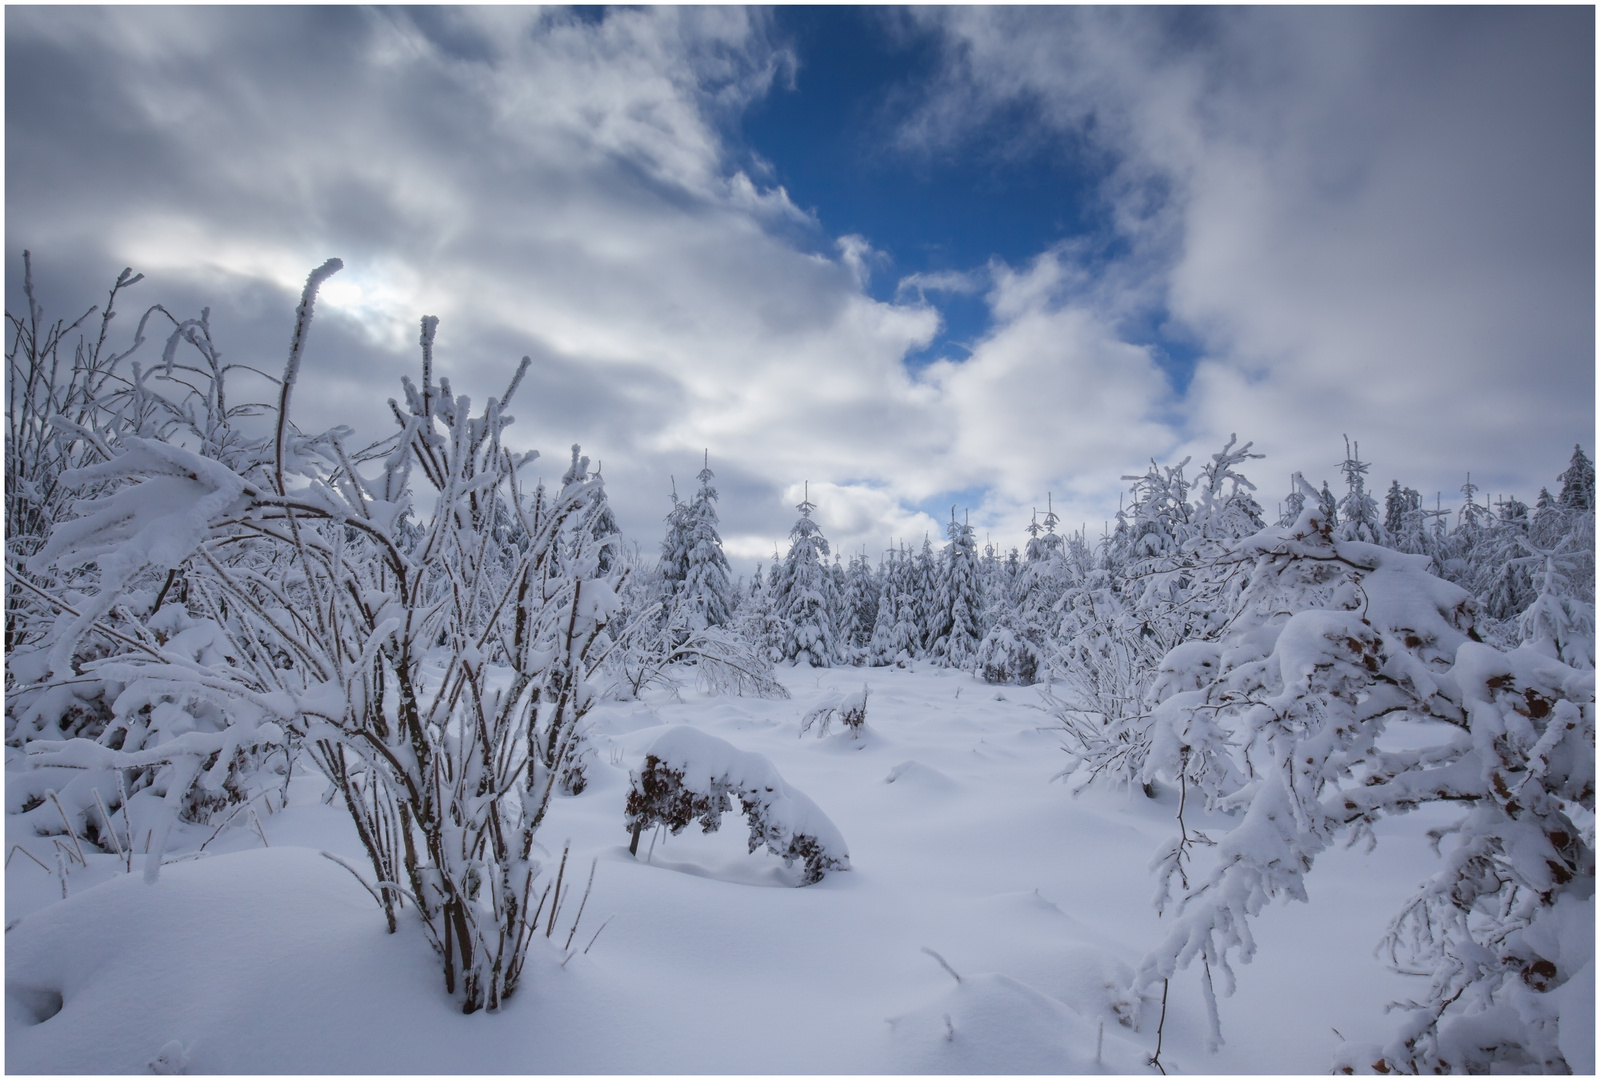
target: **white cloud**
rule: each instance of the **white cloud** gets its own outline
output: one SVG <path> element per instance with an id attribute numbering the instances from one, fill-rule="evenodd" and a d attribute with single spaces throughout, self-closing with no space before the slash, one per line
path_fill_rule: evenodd
<path id="1" fill-rule="evenodd" d="M 1006 103 L 1025 101 L 1041 119 L 1037 137 L 1089 136 L 1115 163 L 1103 188 L 1118 227 L 1134 246 L 1117 271 L 1135 277 L 1113 289 L 1091 287 L 1102 315 L 1115 322 L 1109 303 L 1141 288 L 1201 336 L 1206 352 L 1186 399 L 1175 404 L 1181 453 L 1210 453 L 1234 430 L 1268 452 L 1263 477 L 1297 468 L 1330 477 L 1348 431 L 1382 475 L 1450 492 L 1470 468 L 1528 495 L 1562 468 L 1574 440 L 1594 445 L 1593 14 L 1586 10 L 1317 10 L 947 9 L 927 16 L 948 35 L 948 65 L 942 83 L 904 135 L 908 146 L 955 146 Z M 1023 304 L 1058 290 L 1065 262 L 1044 262 L 1003 300 Z"/>
<path id="2" fill-rule="evenodd" d="M 897 284 L 896 300 L 903 303 L 913 298 L 919 302 L 924 302 L 927 293 L 941 293 L 957 295 L 974 295 L 983 292 L 990 277 L 983 268 L 971 271 L 960 271 L 948 270 L 933 272 L 919 272 L 902 277 Z"/>
<path id="3" fill-rule="evenodd" d="M 383 402 L 415 364 L 416 318 L 440 314 L 439 370 L 477 399 L 499 392 L 520 353 L 535 356 L 512 434 L 560 462 L 574 440 L 605 465 L 624 526 L 650 548 L 675 457 L 702 451 L 744 472 L 768 538 L 785 538 L 794 513 L 779 492 L 791 483 L 862 478 L 880 490 L 878 524 L 867 529 L 846 484 L 828 519 L 873 534 L 917 519 L 895 509 L 901 473 L 916 472 L 915 489 L 930 489 L 940 439 L 928 394 L 905 373 L 903 356 L 933 338 L 939 317 L 929 306 L 878 303 L 861 291 L 870 267 L 883 260 L 861 237 L 843 237 L 833 258 L 797 248 L 793 231 L 820 231 L 781 188 L 759 184 L 733 165 L 719 126 L 793 61 L 766 43 L 761 15 L 720 9 L 611 10 L 599 19 L 485 8 L 434 12 L 289 9 L 209 12 L 188 27 L 194 46 L 180 68 L 146 47 L 147 13 L 120 8 L 104 23 L 37 11 L 12 21 L 12 42 L 48 42 L 24 77 L 34 96 L 12 94 L 11 159 L 65 146 L 80 162 L 65 178 L 32 174 L 10 187 L 13 242 L 32 246 L 45 262 L 62 246 L 82 251 L 82 261 L 151 270 L 151 286 L 211 303 L 223 349 L 275 363 L 284 321 L 309 269 L 338 254 L 347 267 L 326 286 L 296 409 L 302 427 L 354 420 L 376 435 L 388 424 Z M 252 326 L 226 303 L 259 286 L 277 294 L 282 313 Z M 62 142 L 63 126 L 29 116 L 32 101 L 70 115 L 81 126 Z M 118 160 L 119 142 L 130 131 L 137 151 Z M 97 77 L 119 90 L 93 101 Z M 229 331 L 263 333 L 261 340 L 229 340 Z"/>
<path id="4" fill-rule="evenodd" d="M 669 475 L 692 476 L 707 446 L 725 486 L 722 507 L 729 552 L 752 562 L 786 539 L 806 479 L 829 539 L 844 551 L 944 529 L 918 506 L 953 491 L 974 492 L 973 522 L 1008 547 L 1048 491 L 1066 522 L 1097 525 L 1115 509 L 1120 474 L 1153 456 L 1209 455 L 1233 429 L 1268 451 L 1262 501 L 1291 467 L 1331 476 L 1347 430 L 1378 465 L 1421 487 L 1457 470 L 1503 467 L 1506 483 L 1561 469 L 1570 443 L 1592 429 L 1592 177 L 1551 148 L 1569 129 L 1539 109 L 1559 98 L 1562 65 L 1538 71 L 1533 25 L 1562 15 L 1477 14 L 1467 32 L 1414 41 L 1394 26 L 1444 17 L 1338 12 L 1199 13 L 1192 40 L 1147 11 L 949 11 L 936 14 L 957 58 L 903 145 L 956 144 L 1000 104 L 1027 97 L 1050 133 L 1093 125 L 1112 168 L 1104 193 L 1131 252 L 1109 263 L 1062 244 L 1029 261 L 902 277 L 891 304 L 863 291 L 885 261 L 864 236 L 829 237 L 750 154 L 727 143 L 728 121 L 793 71 L 795 58 L 769 42 L 764 14 L 731 9 L 609 9 L 600 16 L 490 9 L 14 9 L 8 13 L 8 250 L 92 270 L 87 296 L 125 264 L 150 273 L 148 299 L 214 304 L 213 325 L 230 356 L 275 368 L 304 274 L 333 254 L 347 263 L 325 292 L 297 405 L 303 427 L 362 417 L 377 434 L 400 372 L 413 370 L 417 317 L 440 315 L 439 365 L 477 399 L 499 392 L 520 354 L 535 357 L 514 432 L 559 472 L 571 441 L 602 461 L 624 528 L 650 552 L 658 539 Z M 1126 320 L 1163 302 L 1202 336 L 1208 352 L 1185 399 L 1175 399 L 1150 349 L 1127 342 Z M 904 358 L 936 337 L 941 296 L 984 294 L 995 320 L 966 360 L 908 374 Z M 1592 111 L 1577 148 L 1592 161 Z"/>

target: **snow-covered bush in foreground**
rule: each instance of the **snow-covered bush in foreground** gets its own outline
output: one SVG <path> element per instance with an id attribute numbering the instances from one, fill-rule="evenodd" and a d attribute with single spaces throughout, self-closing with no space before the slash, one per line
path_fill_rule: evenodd
<path id="1" fill-rule="evenodd" d="M 61 355 L 69 339 L 98 310 L 93 307 L 74 320 L 47 321 L 35 294 L 30 251 L 23 251 L 23 293 L 28 309 L 23 315 L 7 311 L 5 469 L 5 547 L 8 566 L 37 552 L 56 523 L 69 517 L 72 492 L 60 482 L 63 474 L 74 468 L 100 460 L 101 441 L 81 437 L 80 432 L 131 428 L 150 417 L 116 408 L 115 391 L 127 386 L 124 361 L 142 345 L 145 324 L 158 307 L 147 312 L 134 345 L 120 353 L 106 347 L 119 293 L 143 279 L 126 268 L 113 285 L 101 314 L 95 342 L 80 336 L 70 361 Z M 10 572 L 6 580 L 5 652 L 37 640 L 57 613 Z"/>
<path id="2" fill-rule="evenodd" d="M 1594 799 L 1594 676 L 1527 647 L 1506 654 L 1474 640 L 1469 594 L 1427 573 L 1428 559 L 1334 536 L 1318 500 L 1309 496 L 1298 520 L 1235 543 L 1210 572 L 1230 579 L 1247 569 L 1246 583 L 1228 608 L 1225 633 L 1174 648 L 1159 665 L 1140 776 L 1178 786 L 1180 835 L 1158 858 L 1158 907 L 1174 909 L 1166 941 L 1146 958 L 1135 985 L 1144 990 L 1199 960 L 1214 1042 L 1220 1039 L 1213 980 L 1231 993 L 1234 961 L 1249 962 L 1256 947 L 1247 922 L 1277 897 L 1306 898 L 1304 879 L 1317 856 L 1338 840 L 1374 842 L 1375 821 L 1431 803 L 1459 805 L 1465 816 L 1436 837 L 1455 837 L 1442 868 L 1393 921 L 1384 947 L 1397 968 L 1430 979 L 1395 1039 L 1386 1048 L 1346 1050 L 1341 1066 L 1387 1071 L 1566 1069 L 1556 1041 L 1557 1013 L 1544 996 L 1592 959 L 1592 949 L 1561 948 L 1563 926 L 1593 917 L 1594 835 L 1574 824 L 1574 815 L 1592 822 Z M 1190 796 L 1236 818 L 1228 832 L 1207 837 L 1183 819 Z M 1415 749 L 1395 749 L 1382 736 L 1401 723 L 1411 725 Z M 1205 870 L 1194 862 L 1202 847 L 1211 853 Z"/>
<path id="3" fill-rule="evenodd" d="M 223 362 L 211 339 L 208 316 L 180 321 L 157 304 L 143 313 L 130 344 L 119 352 L 109 343 L 119 295 L 142 278 L 125 269 L 111 288 L 94 337 L 80 336 L 68 361 L 61 353 L 95 310 L 47 325 L 33 290 L 30 255 L 23 252 L 26 314 L 8 314 L 6 466 L 7 744 L 18 748 L 33 740 L 87 739 L 126 752 L 129 765 L 120 773 L 81 768 L 47 768 L 15 773 L 7 783 L 8 808 L 38 834 L 68 837 L 78 858 L 80 841 L 120 855 L 162 846 L 175 812 L 199 822 L 225 811 L 235 817 L 250 799 L 266 797 L 289 772 L 277 724 L 234 723 L 217 701 L 178 703 L 125 682 L 119 662 L 128 651 L 147 652 L 152 642 L 202 668 L 230 662 L 215 620 L 184 608 L 189 586 L 172 557 L 189 532 L 134 527 L 177 508 L 197 490 L 191 477 L 169 474 L 132 488 L 137 473 L 107 464 L 115 454 L 172 442 L 236 471 L 248 472 L 270 454 L 270 444 L 241 430 L 240 421 L 271 413 L 271 406 L 250 400 L 233 380 L 260 376 L 245 365 Z M 86 498 L 125 521 L 97 538 L 83 535 L 73 507 Z M 160 362 L 144 369 L 135 357 L 162 318 L 171 325 Z M 45 553 L 47 539 L 54 543 L 101 545 L 91 557 L 56 559 Z M 191 754 L 174 765 L 155 746 L 180 736 Z"/>
<path id="4" fill-rule="evenodd" d="M 348 453 L 343 429 L 304 438 L 289 423 L 289 409 L 318 286 L 341 265 L 332 260 L 310 276 L 302 298 L 271 437 L 243 445 L 193 425 L 167 440 L 132 434 L 99 445 L 101 460 L 62 477 L 93 492 L 26 565 L 36 579 L 74 584 L 41 591 L 61 614 L 39 650 L 41 685 L 93 676 L 117 684 L 112 721 L 101 739 L 33 739 L 26 747 L 34 765 L 81 768 L 102 777 L 159 770 L 169 827 L 196 786 L 215 790 L 239 761 L 286 742 L 305 747 L 343 797 L 370 861 L 391 932 L 399 907 L 414 906 L 442 960 L 447 991 L 460 994 L 464 1011 L 495 1007 L 516 988 L 536 918 L 534 839 L 558 784 L 570 785 L 580 722 L 594 699 L 593 674 L 611 644 L 605 630 L 617 602 L 611 582 L 601 575 L 603 489 L 576 454 L 558 493 L 523 494 L 518 471 L 535 457 L 504 446 L 505 408 L 529 363 L 525 358 L 506 394 L 477 413 L 432 372 L 433 318 L 422 320 L 422 385 L 404 381 L 405 404 L 390 403 L 400 430 L 366 452 Z M 436 491 L 430 515 L 415 521 L 410 482 L 416 473 Z M 153 880 L 164 853 L 159 834 L 147 856 L 146 873 Z M 79 661 L 86 639 L 106 643 L 103 659 Z M 139 591 L 163 575 L 183 590 Z"/>
<path id="5" fill-rule="evenodd" d="M 632 783 L 626 806 L 626 826 L 632 833 L 632 850 L 636 853 L 641 830 L 662 823 L 675 835 L 697 819 L 706 833 L 718 830 L 730 797 L 737 799 L 750 825 L 749 852 L 763 845 L 790 865 L 797 859 L 804 862 L 804 885 L 820 881 L 827 870 L 849 870 L 849 853 L 838 829 L 808 796 L 786 783 L 765 755 L 740 750 L 725 741 L 687 726 L 674 726 L 648 747 L 643 768 L 632 773 Z"/>

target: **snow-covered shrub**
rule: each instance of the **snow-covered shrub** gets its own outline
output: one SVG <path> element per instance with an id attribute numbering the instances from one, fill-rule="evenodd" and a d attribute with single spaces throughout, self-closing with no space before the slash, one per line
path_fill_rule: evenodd
<path id="1" fill-rule="evenodd" d="M 234 662 L 217 621 L 192 600 L 179 553 L 196 524 L 183 516 L 187 501 L 205 486 L 199 474 L 158 460 L 167 445 L 189 448 L 211 466 L 248 473 L 271 455 L 270 442 L 242 430 L 239 421 L 271 410 L 240 396 L 230 379 L 243 365 L 224 364 L 211 339 L 207 315 L 180 322 L 158 305 L 144 312 L 130 346 L 118 353 L 107 346 L 118 293 L 141 279 L 125 269 L 112 289 L 94 342 L 79 338 L 68 375 L 58 356 L 65 336 L 84 320 L 43 330 L 25 253 L 26 318 L 7 314 L 14 333 L 8 358 L 7 499 L 7 744 L 49 750 L 51 742 L 75 741 L 48 766 L 16 774 L 7 785 L 33 829 L 46 835 L 67 830 L 107 851 L 155 848 L 151 873 L 175 818 L 202 823 L 277 786 L 288 771 L 281 726 L 257 716 L 232 716 L 220 695 L 202 693 L 193 679 L 162 688 L 139 680 L 126 661 L 164 651 L 198 670 Z M 172 324 L 160 362 L 146 370 L 132 359 L 157 315 Z M 240 537 L 223 559 L 238 564 L 260 555 L 249 537 Z M 115 768 L 88 744 L 122 753 Z M 159 748 L 168 743 L 184 748 L 181 762 Z M 38 802 L 50 790 L 52 810 Z"/>
<path id="2" fill-rule="evenodd" d="M 850 692 L 842 691 L 828 696 L 801 719 L 800 732 L 802 736 L 814 726 L 818 727 L 818 737 L 825 737 L 833 720 L 837 719 L 853 735 L 858 736 L 865 724 L 870 687 L 864 683 L 859 691 Z"/>
<path id="3" fill-rule="evenodd" d="M 680 654 L 693 659 L 697 683 L 704 692 L 716 694 L 752 695 L 757 697 L 787 699 L 790 693 L 776 678 L 773 666 L 764 650 L 738 634 L 722 628 L 708 628 L 691 633 Z"/>
<path id="4" fill-rule="evenodd" d="M 683 671 L 683 665 L 692 666 L 696 682 L 705 693 L 746 695 L 769 698 L 788 698 L 788 690 L 776 679 L 773 663 L 766 648 L 731 628 L 711 627 L 689 630 L 680 622 L 669 623 L 664 629 L 655 625 L 648 617 L 636 620 L 620 633 L 614 661 L 628 696 L 635 696 L 648 685 L 676 686 L 674 671 Z"/>
<path id="5" fill-rule="evenodd" d="M 636 853 L 641 830 L 661 823 L 675 835 L 697 819 L 706 833 L 717 831 L 731 798 L 738 801 L 750 826 L 748 849 L 752 853 L 763 844 L 789 866 L 798 859 L 804 864 L 803 885 L 821 880 L 827 870 L 849 870 L 849 856 L 842 834 L 809 797 L 786 783 L 766 756 L 741 750 L 720 739 L 687 726 L 674 726 L 649 745 L 642 768 L 633 772 L 624 821 L 633 836 L 632 850 Z"/>
<path id="6" fill-rule="evenodd" d="M 7 562 L 5 652 L 38 640 L 59 613 L 11 570 L 40 549 L 54 524 L 70 516 L 72 493 L 60 482 L 64 472 L 102 459 L 103 436 L 138 425 L 140 415 L 116 408 L 115 392 L 127 386 L 122 363 L 143 343 L 142 332 L 132 346 L 120 354 L 106 347 L 119 293 L 143 278 L 125 269 L 114 284 L 100 318 L 95 342 L 84 337 L 86 323 L 97 309 L 92 307 L 73 320 L 47 321 L 35 293 L 30 252 L 23 251 L 23 293 L 28 309 L 23 313 L 6 312 L 9 336 L 6 358 L 5 499 L 5 548 Z M 89 718 L 80 712 L 67 721 L 76 728 Z M 78 337 L 70 358 L 61 355 L 75 333 Z M 81 431 L 95 432 L 102 438 L 83 438 Z"/>
<path id="7" fill-rule="evenodd" d="M 1126 785 L 1138 782 L 1151 794 L 1155 779 L 1147 763 L 1155 730 L 1150 713 L 1163 659 L 1174 650 L 1213 640 L 1228 627 L 1226 617 L 1247 579 L 1252 558 L 1237 551 L 1237 539 L 1260 527 L 1260 511 L 1250 493 L 1254 487 L 1234 467 L 1259 456 L 1234 436 L 1200 473 L 1193 505 L 1182 501 L 1191 486 L 1182 473 L 1187 461 L 1164 469 L 1155 466 L 1136 479 L 1134 510 L 1106 547 L 1102 564 L 1068 588 L 1060 603 L 1059 645 L 1051 665 L 1056 678 L 1045 701 L 1062 726 L 1069 762 L 1062 775 Z"/>
<path id="8" fill-rule="evenodd" d="M 1342 808 L 1346 818 L 1360 813 L 1363 823 L 1419 794 L 1466 804 L 1460 821 L 1434 834 L 1435 843 L 1452 834 L 1456 839 L 1440 870 L 1427 880 L 1391 923 L 1381 948 L 1395 968 L 1429 975 L 1427 995 L 1409 1005 L 1400 1029 L 1385 1047 L 1345 1047 L 1341 1066 L 1413 1072 L 1571 1071 L 1558 1046 L 1560 1012 L 1544 996 L 1593 963 L 1594 889 L 1595 678 L 1525 647 L 1506 652 L 1467 641 L 1435 700 L 1464 714 L 1454 721 L 1462 730 L 1425 765 L 1388 761 L 1372 774 L 1380 783 L 1350 793 Z M 1576 827 L 1573 816 L 1589 820 L 1588 828 Z"/>
<path id="9" fill-rule="evenodd" d="M 533 840 L 558 785 L 576 788 L 581 721 L 595 698 L 594 673 L 607 653 L 616 595 L 603 567 L 613 531 L 600 483 L 577 453 L 558 493 L 523 494 L 518 471 L 536 456 L 513 454 L 501 439 L 511 419 L 504 411 L 530 361 L 525 360 L 505 395 L 476 412 L 433 373 L 434 318 L 422 320 L 422 385 L 404 381 L 405 405 L 390 401 L 400 429 L 382 444 L 351 454 L 342 429 L 306 438 L 287 419 L 318 287 L 341 264 L 334 259 L 311 275 L 302 298 L 270 437 L 252 443 L 229 443 L 227 426 L 191 424 L 172 439 L 130 434 L 100 444 L 102 460 L 62 477 L 93 492 L 27 563 L 35 577 L 83 583 L 46 592 L 62 614 L 43 645 L 44 679 L 103 678 L 118 683 L 109 738 L 29 741 L 31 762 L 103 771 L 162 770 L 169 826 L 196 783 L 215 791 L 237 761 L 286 741 L 305 748 L 342 795 L 369 856 L 391 931 L 399 908 L 414 905 L 442 959 L 447 992 L 460 994 L 464 1011 L 496 1007 L 517 986 L 532 931 Z M 139 590 L 163 575 L 185 585 L 179 615 Z M 430 513 L 416 521 L 410 489 L 415 476 L 435 489 Z M 103 659 L 79 662 L 78 643 L 92 639 L 112 643 Z M 163 854 L 159 838 L 151 847 L 145 873 L 154 878 Z"/>
<path id="10" fill-rule="evenodd" d="M 1231 993 L 1234 962 L 1248 962 L 1256 947 L 1247 923 L 1273 898 L 1306 899 L 1304 879 L 1319 854 L 1338 839 L 1373 841 L 1376 820 L 1436 802 L 1463 807 L 1464 818 L 1440 835 L 1457 837 L 1443 868 L 1392 924 L 1387 951 L 1400 968 L 1431 977 L 1395 1042 L 1368 1056 L 1354 1050 L 1343 1064 L 1382 1071 L 1474 1070 L 1509 1065 L 1556 1071 L 1565 1067 L 1556 1043 L 1556 1013 L 1540 995 L 1562 984 L 1583 962 L 1555 946 L 1575 905 L 1592 921 L 1594 842 L 1570 814 L 1592 815 L 1594 800 L 1594 675 L 1526 648 L 1505 653 L 1474 640 L 1470 594 L 1428 573 L 1429 559 L 1338 537 L 1310 485 L 1299 521 L 1234 543 L 1213 572 L 1233 578 L 1247 559 L 1246 585 L 1227 608 L 1225 633 L 1171 649 L 1158 668 L 1141 777 L 1168 781 L 1237 821 L 1225 834 L 1205 836 L 1185 823 L 1180 800 L 1180 834 L 1159 857 L 1158 906 L 1172 911 L 1167 940 L 1144 960 L 1135 989 L 1150 987 L 1199 959 L 1214 1041 L 1220 1040 L 1213 980 Z M 1410 720 L 1430 721 L 1419 749 L 1394 750 L 1379 741 L 1387 729 Z"/>

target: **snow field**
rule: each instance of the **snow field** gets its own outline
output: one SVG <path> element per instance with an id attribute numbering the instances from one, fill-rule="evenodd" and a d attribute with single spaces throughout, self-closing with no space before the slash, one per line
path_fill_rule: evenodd
<path id="1" fill-rule="evenodd" d="M 184 826 L 155 886 L 103 855 L 72 871 L 65 903 L 56 879 L 19 853 L 7 865 L 7 1072 L 140 1072 L 175 1040 L 189 1072 L 711 1073 L 1146 1072 L 1160 1000 L 1123 1001 L 1135 964 L 1161 938 L 1148 862 L 1173 831 L 1174 793 L 1071 792 L 1052 780 L 1063 755 L 1032 690 L 986 686 L 959 672 L 783 668 L 790 701 L 705 696 L 691 689 L 595 707 L 589 788 L 558 803 L 541 835 L 550 879 L 570 836 L 565 895 L 550 941 L 538 940 L 522 987 L 499 1014 L 462 1015 L 444 992 L 437 961 L 413 920 L 391 937 L 370 895 L 323 848 L 372 873 L 342 806 L 320 804 L 323 782 L 300 765 L 287 809 L 259 816 L 268 848 L 249 823 L 223 831 L 199 859 L 185 859 L 212 831 Z M 1380 1041 L 1388 1028 L 1382 1005 L 1426 987 L 1386 970 L 1371 952 L 1390 916 L 1435 863 L 1422 833 L 1447 818 L 1436 811 L 1382 824 L 1376 852 L 1329 851 L 1309 876 L 1310 903 L 1272 906 L 1252 925 L 1261 949 L 1221 1008 L 1225 1047 L 1210 1056 L 1195 971 L 1172 980 L 1162 1060 L 1169 1072 L 1320 1072 L 1340 1040 Z M 801 871 L 762 850 L 746 854 L 743 816 L 731 810 L 717 834 L 643 835 L 637 860 L 628 854 L 622 802 L 647 745 L 680 723 L 769 758 L 787 783 L 810 797 L 844 834 L 852 869 L 796 889 Z M 799 737 L 799 719 L 825 697 L 858 690 L 864 678 L 872 687 L 865 732 Z M 1562 1037 L 1575 1068 L 1592 1061 L 1592 1030 Z M 15 830 L 6 837 L 54 867 L 50 843 Z M 563 950 L 593 859 L 595 880 L 568 956 Z M 1137 1032 L 1118 1023 L 1119 1013 L 1139 1012 Z M 923 948 L 939 953 L 959 983 Z"/>

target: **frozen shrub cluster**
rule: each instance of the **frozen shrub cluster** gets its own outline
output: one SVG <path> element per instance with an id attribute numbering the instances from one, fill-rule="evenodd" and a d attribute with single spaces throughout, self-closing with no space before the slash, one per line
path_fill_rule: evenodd
<path id="1" fill-rule="evenodd" d="M 648 685 L 677 686 L 676 671 L 682 666 L 692 667 L 695 683 L 707 693 L 757 696 L 765 698 L 788 698 L 788 691 L 776 680 L 773 664 L 765 649 L 737 632 L 720 626 L 686 630 L 677 622 L 668 622 L 665 627 L 652 627 L 648 610 L 632 623 L 632 631 L 621 634 L 622 646 L 616 653 L 615 666 L 627 695 L 636 696 Z"/>
<path id="2" fill-rule="evenodd" d="M 1173 647 L 1158 664 L 1142 722 L 1083 729 L 1074 764 L 1092 775 L 1118 761 L 1140 781 L 1171 783 L 1180 790 L 1179 834 L 1158 858 L 1158 906 L 1171 912 L 1166 940 L 1144 960 L 1135 989 L 1146 989 L 1199 960 L 1214 1044 L 1221 1039 L 1215 996 L 1233 990 L 1233 963 L 1250 961 L 1256 947 L 1248 923 L 1274 898 L 1306 899 L 1304 880 L 1318 855 L 1337 841 L 1374 843 L 1374 822 L 1433 802 L 1461 807 L 1461 819 L 1436 839 L 1452 839 L 1442 868 L 1393 921 L 1384 949 L 1398 969 L 1429 976 L 1428 992 L 1403 1010 L 1407 1019 L 1389 1046 L 1345 1049 L 1343 1065 L 1380 1071 L 1485 1071 L 1506 1067 L 1566 1071 L 1557 1042 L 1557 1014 L 1541 999 L 1593 958 L 1561 949 L 1562 928 L 1580 908 L 1592 919 L 1594 837 L 1574 820 L 1593 821 L 1595 677 L 1528 645 L 1506 653 L 1476 640 L 1470 593 L 1428 573 L 1428 560 L 1363 541 L 1340 539 L 1318 501 L 1308 498 L 1298 520 L 1224 546 L 1219 558 L 1197 571 L 1233 583 L 1222 632 Z M 1185 822 L 1184 807 L 1190 798 L 1232 817 L 1227 831 L 1206 835 Z M 1429 724 L 1418 749 L 1390 749 L 1383 734 L 1404 722 Z"/>
<path id="3" fill-rule="evenodd" d="M 603 485 L 576 451 L 557 491 L 524 489 L 521 472 L 537 455 L 513 453 L 502 441 L 527 358 L 504 394 L 477 410 L 433 372 L 434 318 L 421 320 L 422 379 L 390 403 L 397 431 L 375 446 L 352 450 L 345 428 L 306 437 L 288 419 L 319 285 L 341 265 L 332 259 L 306 282 L 269 434 L 248 438 L 236 428 L 204 322 L 178 325 L 160 369 L 132 374 L 73 435 L 95 449 L 91 460 L 60 475 L 60 484 L 83 495 L 28 558 L 8 556 L 8 569 L 50 619 L 29 612 L 27 642 L 8 683 L 8 739 L 23 745 L 37 770 L 80 770 L 66 816 L 115 816 L 143 786 L 161 794 L 144 869 L 153 881 L 173 824 L 249 794 L 255 768 L 278 751 L 306 753 L 342 796 L 365 850 L 391 931 L 401 909 L 414 908 L 442 960 L 445 985 L 467 1011 L 496 1007 L 517 987 L 534 928 L 535 837 L 555 791 L 583 788 L 581 730 L 612 642 L 606 630 L 617 608 Z M 175 348 L 187 339 L 202 361 L 176 373 Z M 84 702 L 103 704 L 94 724 L 76 721 Z M 418 483 L 432 490 L 426 514 L 412 500 Z"/>
<path id="4" fill-rule="evenodd" d="M 789 865 L 798 860 L 804 865 L 803 884 L 819 882 L 827 871 L 849 869 L 849 855 L 842 834 L 809 797 L 786 783 L 766 756 L 741 750 L 725 741 L 686 726 L 675 726 L 651 743 L 642 768 L 634 772 L 625 811 L 635 853 L 642 829 L 661 824 L 675 835 L 697 820 L 705 832 L 716 831 L 732 799 L 738 801 L 750 826 L 748 849 L 752 853 L 763 845 Z"/>
<path id="5" fill-rule="evenodd" d="M 832 722 L 836 719 L 853 735 L 859 736 L 865 725 L 870 687 L 864 683 L 859 691 L 833 693 L 802 717 L 800 732 L 802 736 L 815 726 L 820 737 L 826 736 Z"/>

